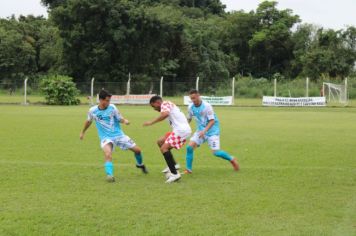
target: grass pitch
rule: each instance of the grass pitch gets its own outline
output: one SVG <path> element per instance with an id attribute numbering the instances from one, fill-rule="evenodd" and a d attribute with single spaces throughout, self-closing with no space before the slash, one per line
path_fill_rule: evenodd
<path id="1" fill-rule="evenodd" d="M 170 185 L 164 184 L 164 177 L 160 172 L 164 165 L 164 161 L 155 143 L 157 138 L 170 129 L 166 122 L 151 127 L 143 128 L 141 123 L 159 114 L 148 107 L 124 106 L 118 108 L 131 122 L 131 126 L 124 126 L 124 131 L 142 147 L 144 158 L 150 174 L 144 177 L 136 167 L 132 153 L 118 150 L 114 153 L 115 174 L 117 182 L 113 184 L 106 184 L 103 167 L 103 156 L 100 148 L 95 126 L 91 127 L 84 141 L 79 141 L 79 134 L 86 116 L 88 106 L 70 107 L 28 106 L 0 106 L 0 235 L 218 235 L 356 235 L 356 108 L 322 108 L 318 109 L 282 108 L 215 108 L 222 125 L 222 148 L 238 157 L 242 171 L 234 173 L 229 163 L 212 156 L 206 145 L 195 152 L 194 175 L 184 176 L 179 183 Z M 183 167 L 185 163 L 185 149 L 173 153 Z"/>

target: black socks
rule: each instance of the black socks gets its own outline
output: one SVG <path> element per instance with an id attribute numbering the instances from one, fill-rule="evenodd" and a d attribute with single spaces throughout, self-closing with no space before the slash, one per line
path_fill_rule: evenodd
<path id="1" fill-rule="evenodd" d="M 163 155 L 170 170 L 172 174 L 177 174 L 177 171 L 175 167 L 176 163 L 171 152 L 170 151 L 166 151 L 168 152 L 163 153 Z"/>

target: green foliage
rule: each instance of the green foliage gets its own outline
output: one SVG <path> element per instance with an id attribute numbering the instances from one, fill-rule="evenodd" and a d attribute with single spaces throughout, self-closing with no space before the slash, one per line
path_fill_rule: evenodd
<path id="1" fill-rule="evenodd" d="M 256 30 L 249 42 L 249 46 L 252 53 L 251 60 L 254 65 L 252 73 L 258 76 L 262 76 L 269 77 L 276 73 L 283 73 L 289 66 L 289 62 L 292 58 L 291 51 L 293 49 L 292 34 L 291 28 L 300 21 L 298 16 L 293 14 L 292 10 L 277 10 L 277 2 L 263 1 L 256 10 L 256 17 L 259 23 L 257 26 Z"/>
<path id="2" fill-rule="evenodd" d="M 76 97 L 79 95 L 79 91 L 76 87 L 75 84 L 70 77 L 65 76 L 61 76 L 50 76 L 46 78 L 41 81 L 41 89 L 45 96 L 46 103 L 50 105 L 78 105 L 81 101 Z"/>
<path id="3" fill-rule="evenodd" d="M 62 42 L 59 36 L 58 28 L 53 25 L 50 20 L 40 17 L 30 16 L 25 17 L 21 15 L 18 20 L 13 17 L 9 19 L 0 19 L 0 81 L 4 79 L 22 79 L 25 77 L 35 77 L 39 74 L 45 74 L 49 72 L 55 73 L 57 72 L 64 71 L 62 57 Z"/>
<path id="4" fill-rule="evenodd" d="M 35 61 L 36 57 L 36 52 L 32 45 L 33 41 L 30 37 L 25 37 L 19 30 L 16 26 L 19 23 L 14 19 L 7 20 L 9 21 L 0 19 L 0 69 L 1 79 L 23 78 L 27 75 L 32 75 L 37 69 Z"/>
<path id="5" fill-rule="evenodd" d="M 42 0 L 43 4 L 49 7 L 49 19 L 30 16 L 0 20 L 0 80 L 26 77 L 34 77 L 44 74 L 63 74 L 73 77 L 76 82 L 85 82 L 94 76 L 98 82 L 124 82 L 129 72 L 151 82 L 162 76 L 171 81 L 178 81 L 189 85 L 197 75 L 212 84 L 223 82 L 233 75 L 260 77 L 271 79 L 278 73 L 285 79 L 292 79 L 300 77 L 309 77 L 315 81 L 324 75 L 331 77 L 343 78 L 355 73 L 356 49 L 356 29 L 353 25 L 341 30 L 324 29 L 310 24 L 299 24 L 302 20 L 290 9 L 279 9 L 277 1 L 262 1 L 254 11 L 224 12 L 225 7 L 220 0 L 94 0 Z"/>

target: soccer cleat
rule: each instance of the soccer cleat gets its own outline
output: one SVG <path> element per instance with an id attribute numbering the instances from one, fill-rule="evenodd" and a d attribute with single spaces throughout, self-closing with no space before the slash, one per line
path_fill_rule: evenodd
<path id="1" fill-rule="evenodd" d="M 164 174 L 167 181 L 170 177 L 171 175 L 171 172 L 167 172 L 165 173 Z"/>
<path id="2" fill-rule="evenodd" d="M 233 158 L 230 162 L 232 165 L 235 171 L 238 171 L 240 168 L 238 163 L 236 159 L 237 158 Z"/>
<path id="3" fill-rule="evenodd" d="M 108 175 L 107 174 L 106 181 L 110 183 L 116 182 L 115 181 L 115 180 L 114 176 Z"/>
<path id="4" fill-rule="evenodd" d="M 177 182 L 181 177 L 180 173 L 179 172 L 176 174 L 171 174 L 167 180 L 166 179 L 166 183 L 170 183 Z"/>
<path id="5" fill-rule="evenodd" d="M 192 174 L 192 171 L 188 169 L 185 169 L 183 173 L 186 174 Z"/>
<path id="6" fill-rule="evenodd" d="M 148 174 L 148 171 L 144 164 L 140 165 L 137 165 L 136 163 L 136 167 L 140 169 L 141 169 L 144 174 Z"/>
<path id="7" fill-rule="evenodd" d="M 170 172 L 170 171 L 169 167 L 167 167 L 161 171 L 163 172 L 161 173 L 166 173 Z M 175 165 L 176 170 L 179 170 L 180 169 L 180 165 L 178 164 Z"/>

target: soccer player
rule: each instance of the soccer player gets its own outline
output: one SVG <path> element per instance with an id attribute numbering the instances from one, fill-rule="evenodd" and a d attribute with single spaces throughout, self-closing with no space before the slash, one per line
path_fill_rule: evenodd
<path id="1" fill-rule="evenodd" d="M 166 183 L 170 183 L 178 181 L 181 177 L 180 173 L 176 170 L 176 163 L 172 154 L 171 151 L 172 148 L 179 149 L 185 144 L 186 140 L 191 134 L 191 129 L 189 124 L 185 116 L 176 105 L 169 101 L 163 101 L 160 96 L 155 96 L 150 99 L 150 105 L 157 111 L 161 113 L 156 119 L 144 123 L 144 126 L 150 126 L 167 118 L 172 128 L 172 132 L 168 133 L 163 137 L 160 138 L 157 142 L 160 147 L 160 150 L 164 157 L 168 167 L 170 171 L 170 174 L 167 179 Z"/>
<path id="2" fill-rule="evenodd" d="M 192 168 L 194 152 L 194 149 L 198 147 L 203 143 L 207 142 L 214 155 L 225 160 L 229 161 L 232 165 L 235 171 L 239 171 L 239 166 L 236 159 L 226 152 L 220 149 L 220 132 L 219 121 L 214 111 L 212 106 L 208 103 L 203 101 L 200 96 L 199 92 L 196 90 L 192 90 L 188 93 L 192 102 L 188 109 L 188 120 L 190 123 L 194 116 L 197 126 L 197 131 L 193 134 L 187 147 L 186 160 L 186 170 L 183 172 L 186 174 L 192 174 Z"/>
<path id="3" fill-rule="evenodd" d="M 121 128 L 120 123 L 127 125 L 130 125 L 129 121 L 122 116 L 119 112 L 115 105 L 110 104 L 111 94 L 105 90 L 101 90 L 99 94 L 99 105 L 91 107 L 88 113 L 88 117 L 85 122 L 84 127 L 80 135 L 80 139 L 83 140 L 86 131 L 91 125 L 93 120 L 95 121 L 103 152 L 104 152 L 105 164 L 104 166 L 107 177 L 107 182 L 115 182 L 113 166 L 112 159 L 112 153 L 115 146 L 119 147 L 123 150 L 130 150 L 133 152 L 136 159 L 136 167 L 141 169 L 143 173 L 147 174 L 148 172 L 144 164 L 142 155 L 141 150 L 135 143 L 132 139 L 125 135 Z"/>

